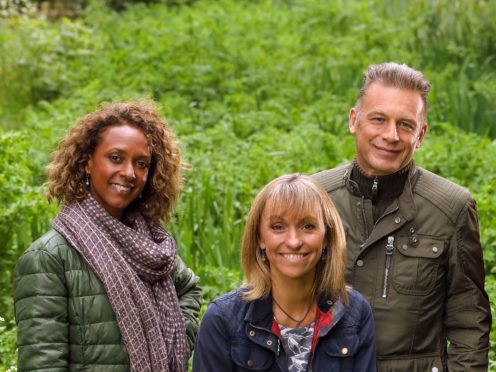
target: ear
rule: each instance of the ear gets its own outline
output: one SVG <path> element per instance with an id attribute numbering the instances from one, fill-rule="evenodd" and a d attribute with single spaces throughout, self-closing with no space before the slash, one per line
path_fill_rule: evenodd
<path id="1" fill-rule="evenodd" d="M 420 146 L 427 131 L 428 125 L 427 127 L 427 122 L 424 122 L 421 127 L 420 132 L 418 136 L 418 141 L 416 146 L 417 148 L 420 147 Z"/>
<path id="2" fill-rule="evenodd" d="M 89 158 L 89 159 L 85 167 L 85 172 L 89 174 L 91 174 L 91 170 L 93 165 L 93 158 L 91 154 Z"/>
<path id="3" fill-rule="evenodd" d="M 349 113 L 349 129 L 350 133 L 354 134 L 356 132 L 357 120 L 358 113 L 355 107 L 352 107 Z"/>

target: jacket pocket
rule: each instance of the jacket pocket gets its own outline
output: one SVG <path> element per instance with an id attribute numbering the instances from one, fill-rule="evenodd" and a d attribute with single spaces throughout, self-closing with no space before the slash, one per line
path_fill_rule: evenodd
<path id="1" fill-rule="evenodd" d="M 274 363 L 275 358 L 272 352 L 262 348 L 250 342 L 242 341 L 235 342 L 231 347 L 231 356 L 234 364 L 238 366 L 237 371 L 271 371 L 271 368 Z"/>
<path id="2" fill-rule="evenodd" d="M 358 335 L 353 332 L 341 332 L 332 334 L 332 337 L 322 342 L 318 347 L 312 370 L 319 371 L 338 371 L 348 372 L 353 371 L 356 366 L 354 366 L 355 356 L 357 353 L 359 341 Z"/>
<path id="3" fill-rule="evenodd" d="M 397 371 L 415 371 L 438 372 L 446 371 L 446 367 L 438 353 L 422 353 L 424 354 L 406 355 L 402 358 L 394 357 L 378 357 L 377 368 L 380 371 L 390 372 Z"/>
<path id="4" fill-rule="evenodd" d="M 396 251 L 399 253 L 393 256 L 393 285 L 397 292 L 409 295 L 426 295 L 434 288 L 437 278 L 437 273 L 443 253 L 445 249 L 445 245 L 443 240 L 427 237 L 414 236 L 412 237 L 397 237 Z"/>

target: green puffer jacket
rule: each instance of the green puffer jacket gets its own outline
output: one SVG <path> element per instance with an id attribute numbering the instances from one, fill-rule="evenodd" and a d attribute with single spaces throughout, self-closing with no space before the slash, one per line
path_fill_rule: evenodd
<path id="1" fill-rule="evenodd" d="M 70 247 L 65 239 L 56 230 L 51 230 L 33 243 L 19 259 L 15 270 L 14 283 L 15 316 L 18 327 L 18 371 L 38 370 L 62 371 L 69 370 L 104 371 L 128 371 L 130 367 L 128 354 L 121 338 L 121 334 L 113 311 L 102 283 L 76 251 Z M 197 317 L 201 304 L 201 290 L 197 285 L 198 279 L 190 269 L 186 268 L 182 260 L 177 256 L 176 267 L 172 275 L 182 312 L 185 320 L 190 347 L 193 347 L 198 324 Z"/>
<path id="2" fill-rule="evenodd" d="M 487 371 L 491 314 L 487 295 L 484 289 L 484 269 L 475 202 L 466 190 L 447 180 L 412 164 L 403 192 L 374 224 L 372 202 L 360 195 L 357 184 L 350 179 L 351 164 L 316 174 L 314 178 L 324 186 L 339 211 L 345 230 L 348 250 L 346 277 L 347 282 L 366 297 L 372 306 L 376 325 L 376 338 L 378 357 L 378 372 L 426 371 L 475 372 Z"/>

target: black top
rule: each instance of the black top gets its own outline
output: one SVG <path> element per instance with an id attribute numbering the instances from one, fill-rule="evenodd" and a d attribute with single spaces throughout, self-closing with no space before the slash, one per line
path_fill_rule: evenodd
<path id="1" fill-rule="evenodd" d="M 354 160 L 351 175 L 351 179 L 357 183 L 360 192 L 363 197 L 372 201 L 374 218 L 374 223 L 380 218 L 389 205 L 402 193 L 406 182 L 411 165 L 411 162 L 406 166 L 395 173 L 383 176 L 375 176 L 369 177 L 364 172 Z"/>

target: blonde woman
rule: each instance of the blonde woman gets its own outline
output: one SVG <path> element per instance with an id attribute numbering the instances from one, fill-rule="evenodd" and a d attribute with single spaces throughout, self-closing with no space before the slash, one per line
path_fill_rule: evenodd
<path id="1" fill-rule="evenodd" d="M 338 213 L 325 191 L 307 176 L 293 174 L 279 177 L 263 188 L 255 199 L 246 222 L 242 251 L 242 264 L 247 280 L 240 288 L 217 299 L 208 308 L 199 327 L 193 365 L 193 372 L 240 371 L 255 370 L 260 371 L 318 372 L 323 371 L 376 371 L 375 357 L 374 325 L 370 306 L 360 294 L 353 290 L 346 288 L 344 279 L 345 261 L 345 237 Z"/>

